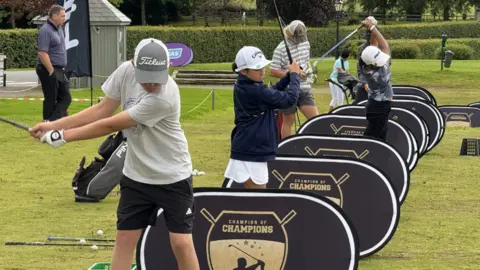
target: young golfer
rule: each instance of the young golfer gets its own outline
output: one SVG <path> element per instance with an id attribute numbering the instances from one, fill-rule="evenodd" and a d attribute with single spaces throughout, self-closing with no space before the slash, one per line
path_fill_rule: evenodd
<path id="1" fill-rule="evenodd" d="M 169 234 L 171 246 L 180 270 L 198 270 L 199 266 L 192 238 L 192 230 L 195 211 L 191 173 L 192 167 L 187 141 L 179 121 L 180 115 L 180 95 L 178 86 L 169 75 L 169 59 L 167 47 L 159 40 L 149 38 L 141 41 L 136 48 L 134 59 L 121 64 L 102 85 L 102 89 L 106 96 L 103 101 L 76 114 L 53 122 L 41 123 L 31 128 L 31 135 L 54 147 L 58 147 L 70 142 L 105 136 L 122 130 L 128 141 L 128 149 L 123 171 L 124 175 L 120 182 L 121 194 L 117 212 L 117 230 L 111 270 L 130 270 L 135 247 L 141 234 L 141 230 L 155 223 L 157 211 L 162 208 Z M 122 112 L 113 116 L 114 112 L 121 104 Z"/>
<path id="2" fill-rule="evenodd" d="M 367 18 L 362 24 L 371 32 L 371 38 L 370 45 L 362 51 L 360 67 L 367 83 L 368 95 L 368 100 L 366 106 L 366 116 L 369 123 L 363 135 L 378 138 L 385 141 L 387 135 L 389 114 L 391 110 L 391 103 L 393 96 L 393 92 L 391 80 L 389 46 L 387 42 L 373 23 L 371 19 Z"/>
<path id="3" fill-rule="evenodd" d="M 344 48 L 342 51 L 341 57 L 335 61 L 332 72 L 330 76 L 330 80 L 340 85 L 338 79 L 339 74 L 348 73 L 350 69 L 350 65 L 349 64 L 348 59 L 350 55 L 348 48 Z M 329 81 L 329 86 L 331 91 L 332 99 L 329 105 L 329 112 L 331 112 L 337 105 L 341 107 L 344 103 L 344 97 L 345 99 L 344 91 L 337 85 Z"/>
<path id="4" fill-rule="evenodd" d="M 284 29 L 284 32 L 292 58 L 296 60 L 299 65 L 303 68 L 303 72 L 300 73 L 301 77 L 300 82 L 300 95 L 297 103 L 292 105 L 291 107 L 280 110 L 283 115 L 283 121 L 281 131 L 282 138 L 292 135 L 292 128 L 295 122 L 295 115 L 298 107 L 302 113 L 307 119 L 311 119 L 319 114 L 312 91 L 312 85 L 311 87 L 313 73 L 308 72 L 311 70 L 310 63 L 310 44 L 307 37 L 307 30 L 305 25 L 302 21 L 294 20 Z M 288 71 L 289 60 L 284 40 L 276 48 L 274 51 L 270 68 L 271 76 L 279 78 L 283 78 Z"/>
<path id="5" fill-rule="evenodd" d="M 278 142 L 278 130 L 274 110 L 288 108 L 297 103 L 300 89 L 300 68 L 295 61 L 288 67 L 289 72 L 277 84 L 270 88 L 263 83 L 265 68 L 270 62 L 265 57 L 261 50 L 255 47 L 246 46 L 239 51 L 233 64 L 233 70 L 239 74 L 234 87 L 233 95 L 234 99 L 235 125 L 231 135 L 231 151 L 230 160 L 226 169 L 225 177 L 244 184 L 244 188 L 265 188 L 268 181 L 268 174 L 267 161 L 275 159 Z"/>

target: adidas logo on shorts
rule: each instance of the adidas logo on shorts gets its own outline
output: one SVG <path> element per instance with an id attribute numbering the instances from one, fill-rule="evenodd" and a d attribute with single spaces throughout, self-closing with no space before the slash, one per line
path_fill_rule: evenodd
<path id="1" fill-rule="evenodd" d="M 191 208 L 188 208 L 186 214 L 187 215 L 191 215 L 192 213 L 192 212 Z"/>

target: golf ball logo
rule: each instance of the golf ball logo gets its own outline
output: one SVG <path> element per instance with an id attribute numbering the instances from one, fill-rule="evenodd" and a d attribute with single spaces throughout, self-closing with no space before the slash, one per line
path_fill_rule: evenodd
<path id="1" fill-rule="evenodd" d="M 52 135 L 52 140 L 58 140 L 60 138 L 60 134 L 57 132 L 53 132 Z"/>
<path id="2" fill-rule="evenodd" d="M 216 218 L 212 216 L 207 209 L 203 208 L 200 212 L 211 224 L 207 237 L 207 247 L 209 270 L 240 269 L 266 269 L 283 270 L 285 265 L 288 251 L 288 234 L 284 227 L 289 222 L 296 216 L 296 212 L 292 210 L 281 219 L 275 212 L 245 211 L 235 211 L 223 210 Z"/>

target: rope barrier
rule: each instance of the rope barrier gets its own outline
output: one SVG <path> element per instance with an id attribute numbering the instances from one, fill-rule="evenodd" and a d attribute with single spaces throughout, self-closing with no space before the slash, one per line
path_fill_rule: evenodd
<path id="1" fill-rule="evenodd" d="M 183 115 L 188 114 L 192 112 L 198 108 L 205 103 L 212 94 L 214 91 L 215 90 L 211 90 L 207 97 L 198 105 L 186 113 L 184 114 Z M 183 114 L 179 114 L 181 115 Z"/>
<path id="2" fill-rule="evenodd" d="M 26 89 L 20 90 L 8 90 L 10 91 L 4 90 L 0 90 L 0 92 L 5 93 L 15 93 L 26 92 L 31 90 L 41 85 L 39 84 L 38 84 L 34 86 Z"/>
<path id="3" fill-rule="evenodd" d="M 221 101 L 231 106 L 233 106 L 235 105 L 227 101 L 220 95 L 215 95 L 220 98 Z"/>

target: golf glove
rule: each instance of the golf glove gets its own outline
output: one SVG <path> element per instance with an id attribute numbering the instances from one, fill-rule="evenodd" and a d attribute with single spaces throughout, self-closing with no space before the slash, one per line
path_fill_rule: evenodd
<path id="1" fill-rule="evenodd" d="M 56 148 L 66 144 L 66 142 L 64 139 L 64 131 L 62 130 L 58 131 L 56 130 L 52 130 L 47 132 L 41 137 L 40 141 L 43 143 L 47 143 L 53 147 Z"/>
<path id="2" fill-rule="evenodd" d="M 366 18 L 371 21 L 373 25 L 377 25 L 378 22 L 377 21 L 373 16 L 370 16 Z"/>

